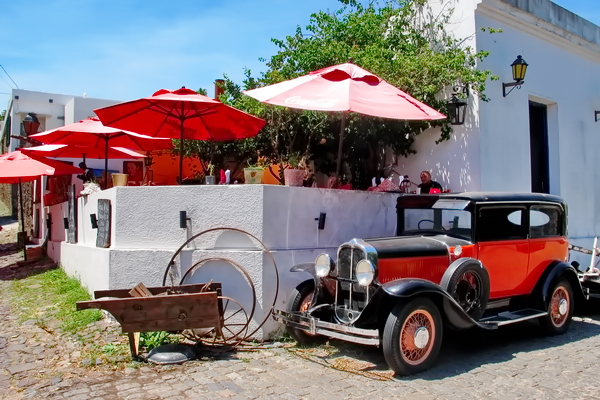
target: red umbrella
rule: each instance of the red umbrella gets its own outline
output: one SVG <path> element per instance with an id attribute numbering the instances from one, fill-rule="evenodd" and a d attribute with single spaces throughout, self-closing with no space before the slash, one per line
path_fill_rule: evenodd
<path id="1" fill-rule="evenodd" d="M 105 175 L 108 169 L 109 147 L 123 147 L 129 149 L 147 151 L 172 148 L 171 139 L 150 137 L 137 133 L 109 127 L 103 125 L 98 118 L 94 117 L 61 127 L 29 136 L 43 143 L 50 144 L 76 145 L 90 147 L 96 147 L 105 151 Z"/>
<path id="2" fill-rule="evenodd" d="M 117 159 L 144 158 L 145 155 L 123 147 L 109 147 L 107 155 L 104 148 L 86 146 L 57 144 L 51 144 L 25 148 L 21 149 L 22 153 L 51 157 L 78 158 L 83 157 L 90 158 L 102 159 L 106 158 Z"/>
<path id="3" fill-rule="evenodd" d="M 338 155 L 336 176 L 339 175 L 341 160 L 342 147 L 345 125 L 345 112 L 354 112 L 377 117 L 407 120 L 433 120 L 446 118 L 446 116 L 416 99 L 368 71 L 361 68 L 350 62 L 324 68 L 294 79 L 247 91 L 243 93 L 265 103 L 294 108 L 321 111 L 343 111 Z"/>
<path id="4" fill-rule="evenodd" d="M 18 151 L 7 153 L 0 155 L 0 183 L 18 183 L 19 187 L 19 197 L 21 212 L 22 237 L 24 249 L 24 260 L 27 261 L 24 232 L 25 228 L 24 224 L 23 199 L 21 183 L 34 180 L 43 175 L 56 175 L 77 174 L 82 172 L 81 168 L 77 168 L 59 161 L 48 159 L 44 157 L 30 156 Z"/>
<path id="5" fill-rule="evenodd" d="M 130 101 L 95 110 L 101 121 L 107 126 L 134 131 L 150 136 L 175 138 L 180 140 L 180 150 L 179 181 L 182 182 L 183 157 L 183 139 L 222 141 L 255 137 L 266 122 L 261 119 L 185 88 L 173 91 L 163 89 L 159 90 L 149 97 Z"/>

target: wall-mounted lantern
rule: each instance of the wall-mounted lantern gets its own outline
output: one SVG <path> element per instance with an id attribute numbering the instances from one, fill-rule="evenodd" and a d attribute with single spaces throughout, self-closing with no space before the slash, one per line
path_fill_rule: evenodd
<path id="1" fill-rule="evenodd" d="M 151 154 L 147 154 L 147 155 L 144 159 L 144 163 L 145 167 L 149 168 L 150 167 L 153 165 L 153 159 Z"/>
<path id="2" fill-rule="evenodd" d="M 453 93 L 451 98 L 446 102 L 447 108 L 447 117 L 451 125 L 463 125 L 465 118 L 467 106 L 468 104 L 466 99 L 469 95 L 468 85 L 458 85 L 453 87 Z M 459 97 L 458 92 L 461 91 L 463 96 Z"/>
<path id="3" fill-rule="evenodd" d="M 451 125 L 463 125 L 464 123 L 467 105 L 467 100 L 457 97 L 456 93 L 454 93 L 451 99 L 447 101 L 447 116 L 449 121 Z"/>
<path id="4" fill-rule="evenodd" d="M 503 83 L 503 98 L 509 95 L 515 87 L 520 89 L 521 86 L 524 82 L 525 75 L 527 70 L 528 64 L 523 60 L 521 55 L 518 55 L 517 59 L 511 64 L 513 79 L 516 82 L 508 83 Z M 507 94 L 506 90 L 507 87 L 513 87 Z"/>
<path id="5" fill-rule="evenodd" d="M 27 136 L 37 133 L 40 125 L 39 121 L 35 113 L 28 113 L 26 117 L 24 118 L 23 123 L 23 128 L 26 135 Z"/>

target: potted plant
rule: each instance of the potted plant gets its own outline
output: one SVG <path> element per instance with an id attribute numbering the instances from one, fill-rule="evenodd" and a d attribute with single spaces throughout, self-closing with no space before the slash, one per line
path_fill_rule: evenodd
<path id="1" fill-rule="evenodd" d="M 215 185 L 216 183 L 216 178 L 214 175 L 214 168 L 215 168 L 214 164 L 210 163 L 208 165 L 208 175 L 206 175 L 205 179 L 205 183 L 208 185 Z"/>
<path id="2" fill-rule="evenodd" d="M 265 167 L 268 163 L 266 156 L 261 156 L 259 151 L 258 153 L 258 157 L 256 163 L 245 168 L 244 169 L 244 177 L 245 183 L 250 184 L 261 184 L 264 172 Z"/>
<path id="3" fill-rule="evenodd" d="M 297 153 L 289 156 L 283 165 L 284 184 L 290 186 L 303 186 L 304 180 L 306 176 L 308 168 L 307 166 L 305 157 L 300 157 Z"/>

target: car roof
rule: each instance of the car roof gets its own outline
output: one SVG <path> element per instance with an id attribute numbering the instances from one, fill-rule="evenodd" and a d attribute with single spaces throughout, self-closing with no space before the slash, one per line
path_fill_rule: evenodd
<path id="1" fill-rule="evenodd" d="M 530 202 L 549 202 L 561 204 L 565 209 L 567 205 L 565 200 L 558 196 L 540 193 L 526 193 L 504 192 L 465 192 L 461 193 L 452 193 L 430 194 L 419 195 L 415 194 L 401 194 L 398 200 L 398 205 L 404 204 L 414 206 L 420 203 L 426 204 L 435 202 L 438 199 L 449 199 L 466 200 L 477 203 L 496 202 L 521 202 L 525 203 Z"/>

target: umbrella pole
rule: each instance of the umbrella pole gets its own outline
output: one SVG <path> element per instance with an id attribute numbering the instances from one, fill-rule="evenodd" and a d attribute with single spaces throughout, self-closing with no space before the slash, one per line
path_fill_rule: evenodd
<path id="1" fill-rule="evenodd" d="M 335 174 L 336 179 L 336 183 L 339 187 L 339 178 L 341 167 L 341 163 L 343 148 L 343 142 L 345 130 L 345 125 L 346 113 L 342 112 L 341 128 L 339 140 L 338 153 L 337 159 L 336 176 Z"/>
<path id="2" fill-rule="evenodd" d="M 183 144 L 184 136 L 184 122 L 182 119 L 180 126 L 181 126 L 180 137 L 180 147 L 179 168 L 179 185 L 183 184 L 182 178 L 183 160 L 183 154 L 184 148 Z"/>
<path id="3" fill-rule="evenodd" d="M 19 198 L 21 213 L 21 238 L 23 247 L 24 257 L 24 261 L 27 261 L 26 244 L 26 237 L 24 219 L 23 197 L 22 186 L 21 178 L 19 176 L 18 181 Z"/>
<path id="4" fill-rule="evenodd" d="M 106 137 L 105 140 L 105 157 L 104 176 L 104 180 L 103 178 L 104 184 L 104 189 L 108 188 L 108 158 L 109 144 L 108 137 Z"/>

